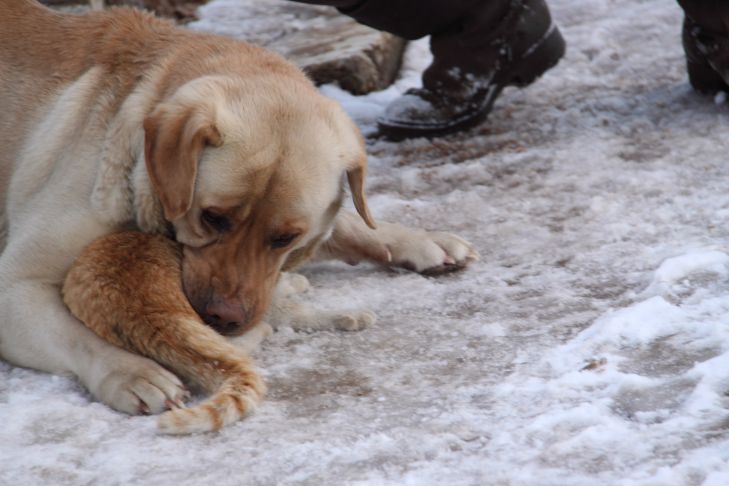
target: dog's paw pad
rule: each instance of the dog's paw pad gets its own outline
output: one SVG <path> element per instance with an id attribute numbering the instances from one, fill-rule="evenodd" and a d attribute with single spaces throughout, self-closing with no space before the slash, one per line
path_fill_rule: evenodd
<path id="1" fill-rule="evenodd" d="M 265 338 L 272 336 L 274 332 L 274 328 L 268 323 L 264 322 L 260 322 L 259 325 L 261 330 L 260 332 L 262 337 Z"/>
<path id="2" fill-rule="evenodd" d="M 295 292 L 300 293 L 305 291 L 309 289 L 311 285 L 308 278 L 303 275 L 299 274 L 289 274 L 289 283 L 292 288 Z"/>
<path id="3" fill-rule="evenodd" d="M 344 331 L 358 331 L 372 325 L 376 322 L 376 315 L 370 311 L 361 311 L 338 315 L 333 320 L 335 328 Z"/>
<path id="4" fill-rule="evenodd" d="M 295 273 L 284 272 L 281 275 L 277 291 L 280 296 L 285 297 L 307 291 L 311 286 L 308 279 L 303 275 Z"/>

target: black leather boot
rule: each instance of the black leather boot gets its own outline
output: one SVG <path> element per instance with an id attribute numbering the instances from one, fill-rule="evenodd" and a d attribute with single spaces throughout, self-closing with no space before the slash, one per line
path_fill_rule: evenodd
<path id="1" fill-rule="evenodd" d="M 482 121 L 487 116 L 500 92 L 507 86 L 527 86 L 559 61 L 565 50 L 564 40 L 554 24 L 544 0 L 379 0 L 364 0 L 354 7 L 340 8 L 342 12 L 365 24 L 411 39 L 430 34 L 433 62 L 423 74 L 423 87 L 410 90 L 387 107 L 385 114 L 378 121 L 380 132 L 388 138 L 395 139 L 423 136 L 437 136 L 466 129 Z"/>
<path id="2" fill-rule="evenodd" d="M 487 116 L 500 92 L 507 86 L 526 86 L 556 64 L 565 52 L 565 42 L 554 24 L 544 0 L 296 0 L 304 2 L 335 6 L 343 13 L 366 25 L 410 39 L 431 35 L 433 62 L 423 74 L 423 87 L 410 90 L 390 105 L 378 122 L 381 133 L 391 139 L 425 136 L 437 136 L 466 129 L 480 122 Z"/>
<path id="3" fill-rule="evenodd" d="M 387 107 L 385 114 L 378 120 L 380 131 L 389 138 L 398 139 L 421 136 L 437 136 L 463 130 L 482 122 L 492 109 L 495 100 L 506 86 L 527 86 L 556 64 L 564 54 L 565 43 L 560 33 L 554 25 L 544 0 L 513 0 L 506 2 L 506 9 L 498 16 L 479 16 L 477 11 L 472 12 L 460 23 L 460 27 L 431 35 L 431 49 L 434 59 L 423 75 L 423 87 L 410 90 Z M 481 8 L 489 4 L 481 2 Z"/>

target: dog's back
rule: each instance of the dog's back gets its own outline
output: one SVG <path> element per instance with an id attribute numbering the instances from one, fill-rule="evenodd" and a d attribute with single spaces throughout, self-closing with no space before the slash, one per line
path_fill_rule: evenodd
<path id="1" fill-rule="evenodd" d="M 20 143 L 24 139 L 17 134 L 26 134 L 62 89 L 77 79 L 94 66 L 104 62 L 103 53 L 114 40 L 114 32 L 136 30 L 121 45 L 133 50 L 145 44 L 144 30 L 134 26 L 149 22 L 161 25 L 166 24 L 143 13 L 125 9 L 112 17 L 109 12 L 96 12 L 83 15 L 65 14 L 53 11 L 32 0 L 1 0 L 2 10 L 0 17 L 0 107 L 0 146 L 4 146 L 1 157 L 13 160 L 17 150 L 12 150 L 13 142 Z M 125 61 L 121 56 L 124 51 L 116 49 L 120 56 L 115 61 L 120 67 Z"/>
<path id="2" fill-rule="evenodd" d="M 301 71 L 275 54 L 245 43 L 176 27 L 173 23 L 133 9 L 120 7 L 81 15 L 55 12 L 32 0 L 0 0 L 0 170 L 0 250 L 3 246 L 8 214 L 27 207 L 36 194 L 48 194 L 44 185 L 59 171 L 72 170 L 77 184 L 73 192 L 81 199 L 88 201 L 98 167 L 104 160 L 128 172 L 139 156 L 135 149 L 141 136 L 143 119 L 161 102 L 190 80 L 212 75 L 223 75 L 234 79 L 279 73 L 288 79 L 310 84 Z M 129 217 L 115 214 L 110 219 Z"/>
<path id="3" fill-rule="evenodd" d="M 129 9 L 116 9 L 112 12 L 96 12 L 80 15 L 58 13 L 32 0 L 0 0 L 0 148 L 0 227 L 6 226 L 6 207 L 9 212 L 14 205 L 23 206 L 32 195 L 39 192 L 57 166 L 78 163 L 97 164 L 97 153 L 89 155 L 90 150 L 100 151 L 103 132 L 118 106 L 132 89 L 143 67 L 136 63 L 135 51 L 141 49 L 156 32 L 174 29 L 167 22 L 155 19 L 150 15 Z M 10 195 L 10 180 L 12 176 L 23 179 L 13 183 L 16 193 Z M 94 168 L 89 166 L 82 170 L 93 178 Z M 76 191 L 81 194 L 86 188 L 80 180 Z M 73 144 L 80 139 L 87 141 L 83 146 Z M 30 166 L 24 171 L 20 168 L 25 165 Z"/>

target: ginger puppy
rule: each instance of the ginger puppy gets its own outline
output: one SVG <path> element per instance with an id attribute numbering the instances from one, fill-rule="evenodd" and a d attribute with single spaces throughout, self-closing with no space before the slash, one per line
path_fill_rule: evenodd
<path id="1" fill-rule="evenodd" d="M 180 376 L 203 387 L 211 396 L 197 407 L 186 409 L 180 404 L 168 403 L 171 409 L 160 416 L 158 424 L 162 433 L 179 434 L 213 431 L 238 420 L 255 408 L 265 393 L 265 386 L 246 353 L 231 344 L 204 323 L 186 299 L 182 285 L 180 245 L 162 236 L 130 231 L 106 236 L 91 243 L 75 261 L 64 282 L 63 298 L 72 313 L 98 335 L 110 343 L 158 362 Z"/>

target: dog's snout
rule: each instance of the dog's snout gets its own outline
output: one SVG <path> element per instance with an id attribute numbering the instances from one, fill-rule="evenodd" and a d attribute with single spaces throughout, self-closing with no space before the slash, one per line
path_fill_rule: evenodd
<path id="1" fill-rule="evenodd" d="M 240 334 L 244 331 L 249 321 L 249 316 L 245 307 L 241 304 L 228 302 L 216 299 L 206 305 L 206 312 L 205 321 L 214 329 L 221 334 L 230 336 Z"/>

